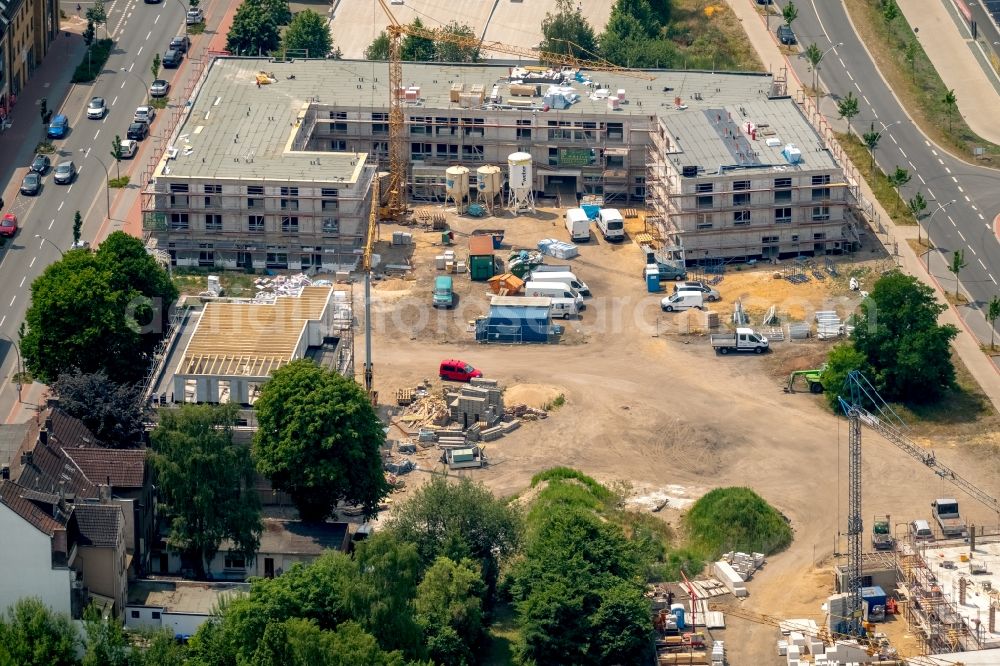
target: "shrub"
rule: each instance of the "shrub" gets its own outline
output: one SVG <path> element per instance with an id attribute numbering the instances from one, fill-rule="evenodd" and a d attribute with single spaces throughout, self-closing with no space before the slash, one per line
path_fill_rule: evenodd
<path id="1" fill-rule="evenodd" d="M 725 552 L 732 550 L 770 554 L 782 550 L 792 542 L 792 531 L 785 517 L 752 490 L 744 487 L 730 487 L 712 490 L 694 504 L 684 518 L 693 551 L 708 559 L 713 559 Z"/>
<path id="2" fill-rule="evenodd" d="M 81 62 L 74 72 L 72 79 L 72 83 L 85 83 L 93 81 L 102 71 L 114 47 L 114 41 L 108 38 L 95 41 L 89 48 L 89 58 L 86 52 Z"/>

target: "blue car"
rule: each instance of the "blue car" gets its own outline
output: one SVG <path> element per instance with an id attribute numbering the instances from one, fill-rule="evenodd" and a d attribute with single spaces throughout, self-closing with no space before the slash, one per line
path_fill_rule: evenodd
<path id="1" fill-rule="evenodd" d="M 64 138 L 68 129 L 68 117 L 62 114 L 54 116 L 47 129 L 47 138 L 56 139 Z"/>

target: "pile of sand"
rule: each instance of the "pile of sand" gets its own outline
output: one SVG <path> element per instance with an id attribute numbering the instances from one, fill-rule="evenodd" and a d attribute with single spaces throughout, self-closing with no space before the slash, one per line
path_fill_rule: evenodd
<path id="1" fill-rule="evenodd" d="M 374 283 L 374 287 L 379 290 L 388 291 L 405 291 L 410 290 L 416 282 L 398 278 L 389 278 Z"/>
<path id="2" fill-rule="evenodd" d="M 559 387 L 537 384 L 516 384 L 505 389 L 503 397 L 505 405 L 510 406 L 518 404 L 525 404 L 531 407 L 540 409 L 551 403 L 560 395 L 565 393 Z"/>

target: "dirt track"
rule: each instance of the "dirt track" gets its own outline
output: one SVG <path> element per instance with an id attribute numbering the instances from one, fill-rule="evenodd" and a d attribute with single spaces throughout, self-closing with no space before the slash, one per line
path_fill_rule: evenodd
<path id="1" fill-rule="evenodd" d="M 832 584 L 829 563 L 839 528 L 846 523 L 846 423 L 830 414 L 816 395 L 783 393 L 780 368 L 805 366 L 822 356 L 829 342 L 779 343 L 770 355 L 716 357 L 704 337 L 668 334 L 655 297 L 644 293 L 640 273 L 642 262 L 634 245 L 611 247 L 592 242 L 574 262 L 578 277 L 589 283 L 596 296 L 579 323 L 578 344 L 507 346 L 478 345 L 463 331 L 465 316 L 445 335 L 384 324 L 377 330 L 374 354 L 376 388 L 383 397 L 434 375 L 442 358 L 462 358 L 507 385 L 534 384 L 557 387 L 567 401 L 546 420 L 529 424 L 487 447 L 492 464 L 487 469 L 462 472 L 482 480 L 499 494 L 522 493 L 533 473 L 557 465 L 573 466 L 603 481 L 626 480 L 650 489 L 681 485 L 695 495 L 716 486 L 749 485 L 785 514 L 796 532 L 792 547 L 771 559 L 750 584 L 747 608 L 784 617 L 823 617 L 819 605 Z M 899 524 L 928 514 L 929 502 L 937 496 L 954 496 L 957 491 L 869 431 L 864 432 L 866 526 L 874 513 L 890 513 Z M 777 664 L 773 630 L 732 619 L 726 637 L 732 663 Z M 984 487 L 1000 488 L 996 469 L 985 471 L 964 448 L 938 448 L 939 458 Z M 521 219 L 508 238 L 523 242 L 555 234 L 552 223 Z M 427 303 L 433 266 L 419 266 L 417 283 L 403 297 Z M 486 303 L 483 286 L 455 276 L 461 298 Z M 960 498 L 970 521 L 990 525 L 996 520 L 966 498 Z M 996 434 L 995 418 L 973 429 L 988 437 Z M 725 321 L 729 306 L 718 308 Z M 725 299 L 727 282 L 718 285 Z"/>

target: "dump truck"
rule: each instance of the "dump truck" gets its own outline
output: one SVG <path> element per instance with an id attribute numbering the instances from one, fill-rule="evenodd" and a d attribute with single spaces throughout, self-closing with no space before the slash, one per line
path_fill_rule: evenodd
<path id="1" fill-rule="evenodd" d="M 735 334 L 714 334 L 710 336 L 710 343 L 715 349 L 716 353 L 724 355 L 730 352 L 750 352 L 759 354 L 768 350 L 769 344 L 765 336 L 749 328 L 737 328 Z"/>
<path id="2" fill-rule="evenodd" d="M 935 520 L 938 524 L 943 534 L 946 538 L 963 538 L 968 536 L 968 530 L 964 519 L 960 516 L 958 503 L 956 499 L 950 498 L 941 499 L 940 498 L 931 503 L 932 513 Z"/>
<path id="3" fill-rule="evenodd" d="M 889 514 L 884 516 L 875 516 L 873 520 L 872 537 L 872 549 L 880 551 L 889 550 L 893 550 L 896 542 L 891 534 L 890 518 Z"/>

